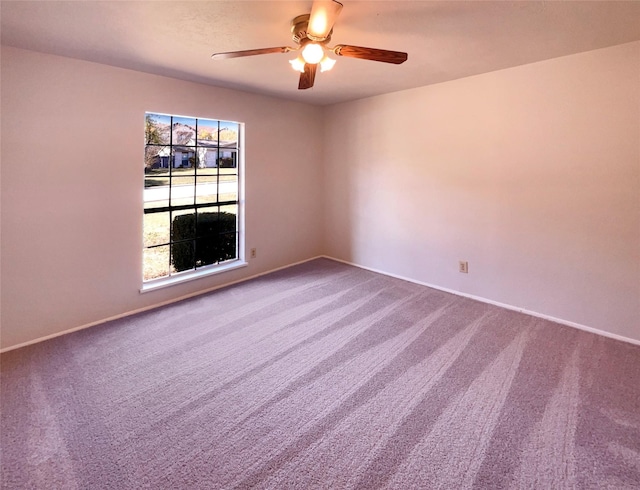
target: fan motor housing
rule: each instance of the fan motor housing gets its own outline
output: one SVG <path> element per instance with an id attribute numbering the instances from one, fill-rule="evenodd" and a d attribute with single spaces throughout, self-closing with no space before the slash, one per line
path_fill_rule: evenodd
<path id="1" fill-rule="evenodd" d="M 310 14 L 304 14 L 296 17 L 291 21 L 291 29 L 293 41 L 297 44 L 302 45 L 312 40 L 308 37 L 307 32 L 308 25 Z M 331 35 L 333 31 L 332 29 L 324 40 L 313 40 L 322 44 L 326 44 L 331 39 Z"/>

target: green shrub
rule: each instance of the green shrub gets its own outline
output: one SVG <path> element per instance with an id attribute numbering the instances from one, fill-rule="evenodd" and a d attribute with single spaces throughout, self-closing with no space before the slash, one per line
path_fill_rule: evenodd
<path id="1" fill-rule="evenodd" d="M 171 260 L 177 272 L 194 268 L 216 263 L 237 257 L 236 242 L 236 215 L 224 212 L 213 212 L 211 213 L 198 213 L 197 222 L 197 230 L 195 214 L 178 215 L 174 217 L 171 235 L 173 244 Z"/>

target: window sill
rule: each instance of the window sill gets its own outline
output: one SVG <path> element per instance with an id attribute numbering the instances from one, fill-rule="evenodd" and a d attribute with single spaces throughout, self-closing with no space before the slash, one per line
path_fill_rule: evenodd
<path id="1" fill-rule="evenodd" d="M 213 266 L 194 271 L 190 271 L 176 274 L 172 276 L 148 281 L 143 284 L 140 290 L 141 293 L 144 293 L 186 282 L 221 273 L 226 272 L 248 266 L 248 263 L 242 260 L 238 260 L 226 264 Z"/>

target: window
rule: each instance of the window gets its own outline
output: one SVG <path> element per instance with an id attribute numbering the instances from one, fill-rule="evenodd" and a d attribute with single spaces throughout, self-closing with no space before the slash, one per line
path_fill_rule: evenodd
<path id="1" fill-rule="evenodd" d="M 240 263 L 240 256 L 239 154 L 240 123 L 200 118 L 147 113 L 145 122 L 144 195 L 144 236 L 143 281 L 153 283 L 161 279 L 191 278 L 195 271 L 205 270 L 215 272 L 234 262 Z"/>

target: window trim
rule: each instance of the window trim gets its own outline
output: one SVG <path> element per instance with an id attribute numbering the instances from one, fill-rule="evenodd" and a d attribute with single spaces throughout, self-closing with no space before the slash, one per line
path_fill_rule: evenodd
<path id="1" fill-rule="evenodd" d="M 248 263 L 242 258 L 219 264 L 214 264 L 193 270 L 173 274 L 175 275 L 145 281 L 140 289 L 140 293 L 144 293 L 191 281 L 218 274 L 227 272 L 248 266 Z"/>

